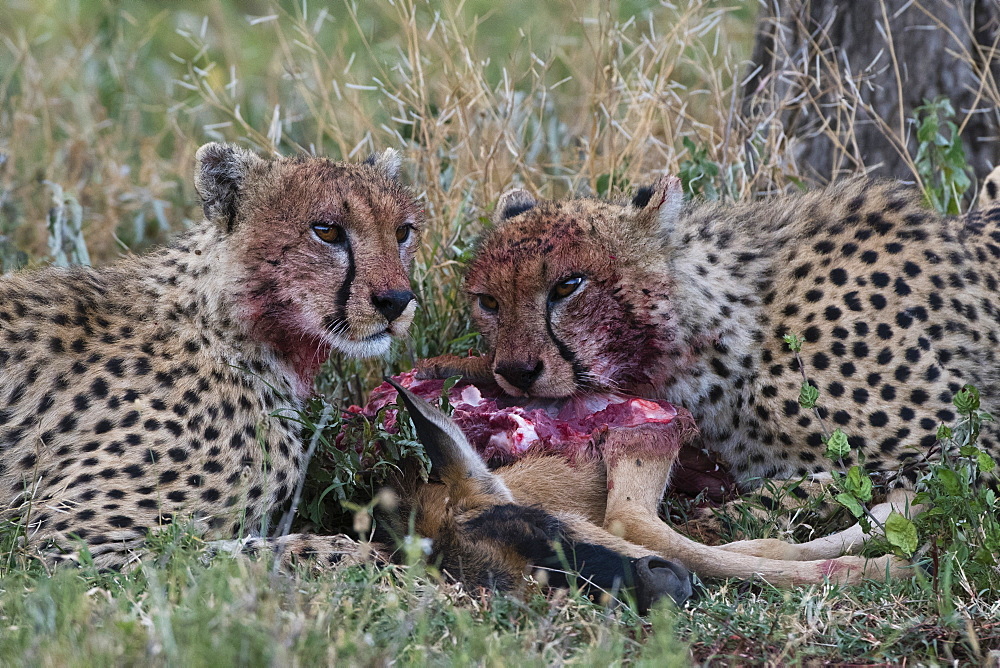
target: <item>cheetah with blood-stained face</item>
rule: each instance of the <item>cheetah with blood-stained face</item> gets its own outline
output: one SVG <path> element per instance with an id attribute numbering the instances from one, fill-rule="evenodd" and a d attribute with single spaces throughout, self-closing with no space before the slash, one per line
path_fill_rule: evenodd
<path id="1" fill-rule="evenodd" d="M 357 165 L 315 158 L 265 160 L 234 146 L 207 144 L 198 151 L 195 181 L 207 219 L 164 249 L 102 268 L 41 269 L 0 278 L 0 493 L 2 517 L 22 523 L 31 546 L 73 552 L 83 540 L 98 566 L 121 567 L 137 554 L 148 532 L 176 520 L 192 521 L 212 540 L 255 535 L 292 492 L 306 464 L 298 426 L 283 418 L 303 406 L 318 367 L 335 348 L 351 355 L 379 355 L 410 325 L 416 306 L 406 272 L 418 245 L 422 213 L 410 192 L 398 182 L 399 159 L 391 149 Z M 300 552 L 333 561 L 357 547 L 342 537 L 294 536 L 284 540 Z"/>
<path id="2" fill-rule="evenodd" d="M 916 190 L 897 183 L 856 179 L 800 196 L 731 205 L 683 202 L 678 179 L 669 176 L 625 201 L 586 199 L 539 201 L 523 190 L 509 191 L 498 200 L 493 229 L 485 236 L 468 271 L 466 286 L 489 352 L 481 359 L 437 358 L 424 364 L 425 374 L 490 375 L 511 394 L 559 398 L 586 391 L 622 391 L 683 405 L 693 412 L 706 445 L 725 457 L 744 489 L 768 480 L 827 474 L 837 464 L 826 457 L 820 420 L 797 402 L 803 381 L 799 364 L 784 340 L 786 334 L 802 335 L 806 374 L 821 394 L 819 411 L 828 429 L 843 428 L 854 450 L 842 463 L 851 466 L 862 452 L 868 470 L 898 472 L 912 483 L 918 469 L 908 466 L 935 446 L 937 426 L 957 418 L 951 399 L 966 383 L 977 385 L 989 405 L 1000 399 L 1000 208 L 995 206 L 1000 169 L 987 178 L 981 209 L 953 219 L 928 212 Z M 980 444 L 996 458 L 1000 434 L 995 423 L 986 423 Z"/>

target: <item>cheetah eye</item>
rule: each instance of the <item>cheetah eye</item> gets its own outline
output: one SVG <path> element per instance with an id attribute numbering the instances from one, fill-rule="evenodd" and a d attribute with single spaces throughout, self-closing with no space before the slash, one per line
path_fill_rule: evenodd
<path id="1" fill-rule="evenodd" d="M 550 300 L 555 301 L 563 299 L 574 293 L 583 283 L 583 277 L 579 276 L 575 276 L 563 280 L 556 284 L 552 289 L 550 295 Z"/>
<path id="2" fill-rule="evenodd" d="M 402 225 L 396 228 L 395 235 L 396 239 L 399 244 L 403 244 L 410 238 L 412 226 L 408 225 Z"/>
<path id="3" fill-rule="evenodd" d="M 322 223 L 313 223 L 312 228 L 319 239 L 328 244 L 342 244 L 346 239 L 346 235 L 342 227 L 337 225 Z"/>
<path id="4" fill-rule="evenodd" d="M 483 294 L 478 296 L 479 306 L 485 311 L 492 313 L 496 312 L 499 307 L 498 301 L 490 295 Z"/>

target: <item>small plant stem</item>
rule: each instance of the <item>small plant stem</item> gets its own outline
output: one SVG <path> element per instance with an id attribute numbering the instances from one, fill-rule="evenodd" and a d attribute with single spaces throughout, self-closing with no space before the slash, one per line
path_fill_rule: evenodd
<path id="1" fill-rule="evenodd" d="M 315 430 L 312 435 L 309 446 L 306 452 L 301 474 L 294 493 L 291 504 L 284 514 L 275 534 L 276 539 L 285 536 L 290 532 L 292 522 L 296 514 L 301 498 L 309 464 L 323 436 L 323 432 L 329 424 L 335 408 L 330 404 L 325 404 L 320 418 L 315 424 Z M 284 546 L 280 545 L 276 551 L 272 569 L 275 574 L 281 565 L 281 556 Z"/>
<path id="2" fill-rule="evenodd" d="M 820 425 L 824 438 L 828 440 L 830 438 L 830 434 L 820 413 L 818 405 L 814 405 L 812 408 Z M 800 354 L 798 351 L 793 350 L 793 353 L 798 364 L 799 369 L 804 383 L 808 384 L 809 382 L 805 370 L 805 366 Z"/>
<path id="3" fill-rule="evenodd" d="M 881 530 L 884 536 L 886 530 L 884 523 L 880 521 L 871 513 L 866 504 L 860 502 L 860 499 L 858 502 L 863 512 L 867 519 Z M 813 411 L 816 416 L 825 439 L 829 440 L 830 434 L 820 413 L 818 405 L 813 405 Z M 800 354 L 797 350 L 792 350 L 798 365 L 804 383 L 809 383 L 805 370 L 805 366 Z M 838 463 L 842 470 L 846 471 L 849 468 L 844 461 L 842 457 L 838 457 Z"/>

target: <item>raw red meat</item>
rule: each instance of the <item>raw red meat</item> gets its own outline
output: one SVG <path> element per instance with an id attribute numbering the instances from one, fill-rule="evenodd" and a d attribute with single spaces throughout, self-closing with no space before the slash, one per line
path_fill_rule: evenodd
<path id="1" fill-rule="evenodd" d="M 524 398 L 509 397 L 495 384 L 481 383 L 476 385 L 460 382 L 449 389 L 448 398 L 454 410 L 452 417 L 473 445 L 491 466 L 507 464 L 529 453 L 562 455 L 573 460 L 579 457 L 598 458 L 608 455 L 600 447 L 608 430 L 636 429 L 640 427 L 662 430 L 659 439 L 669 449 L 680 448 L 671 481 L 671 490 L 690 496 L 703 492 L 710 499 L 717 502 L 729 497 L 734 491 L 733 481 L 709 454 L 688 443 L 697 432 L 691 414 L 666 402 L 608 394 L 591 394 L 565 400 L 531 399 L 526 404 Z M 429 401 L 435 401 L 441 397 L 445 381 L 436 379 L 417 379 L 415 370 L 393 377 L 396 382 Z M 386 382 L 372 392 L 369 402 L 363 407 L 352 406 L 349 411 L 373 419 L 387 406 L 396 402 L 396 391 Z M 385 430 L 395 432 L 396 410 L 389 409 L 384 412 Z"/>

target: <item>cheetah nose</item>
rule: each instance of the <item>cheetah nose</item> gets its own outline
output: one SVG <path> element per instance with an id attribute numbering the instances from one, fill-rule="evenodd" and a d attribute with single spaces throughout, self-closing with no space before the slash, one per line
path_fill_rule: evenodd
<path id="1" fill-rule="evenodd" d="M 400 316 L 415 296 L 410 290 L 390 290 L 379 293 L 372 293 L 371 299 L 374 308 L 386 318 L 387 322 L 391 323 Z"/>
<path id="2" fill-rule="evenodd" d="M 522 391 L 527 392 L 528 390 L 541 374 L 543 367 L 543 363 L 541 360 L 523 362 L 525 361 L 505 362 L 497 365 L 495 372 L 501 376 L 512 385 Z"/>

